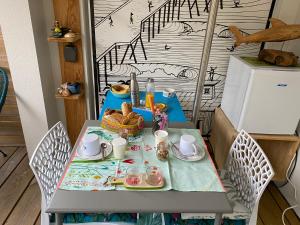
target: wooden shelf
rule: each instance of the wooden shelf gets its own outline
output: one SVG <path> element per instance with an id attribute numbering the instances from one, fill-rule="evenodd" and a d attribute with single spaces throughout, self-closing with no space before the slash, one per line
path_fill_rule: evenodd
<path id="1" fill-rule="evenodd" d="M 67 38 L 61 37 L 63 38 L 48 37 L 48 42 L 52 42 L 63 43 L 73 43 L 81 39 L 81 38 L 80 34 L 75 34 L 77 35 L 73 38 Z"/>
<path id="2" fill-rule="evenodd" d="M 66 97 L 62 96 L 58 94 L 55 95 L 55 97 L 59 99 L 70 100 L 77 100 L 83 96 L 83 91 L 82 91 L 78 94 L 74 94 L 70 96 Z"/>
<path id="3" fill-rule="evenodd" d="M 300 137 L 293 135 L 284 135 L 262 134 L 250 134 L 258 143 L 264 151 L 272 165 L 275 172 L 275 176 L 271 180 L 280 181 L 285 181 L 286 177 L 286 173 L 289 167 L 291 161 L 298 150 L 300 142 Z M 230 148 L 234 140 L 238 133 L 224 113 L 220 108 L 215 109 L 215 114 L 213 118 L 212 131 L 209 140 L 211 144 L 214 151 L 215 160 L 217 165 L 219 169 L 222 169 L 225 164 L 228 154 Z"/>

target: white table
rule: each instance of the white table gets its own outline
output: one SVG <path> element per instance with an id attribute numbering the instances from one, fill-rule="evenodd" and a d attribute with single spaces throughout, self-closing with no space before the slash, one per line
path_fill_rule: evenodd
<path id="1" fill-rule="evenodd" d="M 215 225 L 219 225 L 221 223 L 222 213 L 232 213 L 232 208 L 227 199 L 225 192 L 191 192 L 165 191 L 161 192 L 157 191 L 100 191 L 96 192 L 84 191 L 69 191 L 57 189 L 54 194 L 46 210 L 47 213 L 56 213 L 56 224 L 61 225 L 62 223 L 63 213 L 103 213 L 107 212 L 116 213 L 147 212 L 157 212 L 172 213 L 176 212 L 195 213 L 216 213 Z M 86 121 L 83 127 L 73 150 L 77 148 L 80 140 L 88 126 L 100 126 L 99 121 Z M 169 127 L 184 128 L 194 128 L 191 123 L 176 123 L 172 124 L 169 124 Z"/>

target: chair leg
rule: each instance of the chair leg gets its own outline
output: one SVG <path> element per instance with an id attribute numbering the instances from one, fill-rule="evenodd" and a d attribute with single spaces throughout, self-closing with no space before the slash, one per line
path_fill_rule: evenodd
<path id="1" fill-rule="evenodd" d="M 63 225 L 63 214 L 59 213 L 55 213 L 55 225 Z"/>
<path id="2" fill-rule="evenodd" d="M 38 225 L 50 225 L 49 214 L 47 213 L 45 213 L 45 204 L 43 200 L 43 196 L 42 198 L 41 205 L 41 224 Z"/>
<path id="3" fill-rule="evenodd" d="M 1 150 L 0 149 L 0 153 L 4 156 L 2 157 L 7 157 L 7 154 Z"/>
<path id="4" fill-rule="evenodd" d="M 222 221 L 222 213 L 216 213 L 214 224 L 215 225 L 221 225 Z"/>
<path id="5" fill-rule="evenodd" d="M 251 216 L 249 220 L 249 225 L 256 225 L 257 223 L 258 209 L 258 204 L 259 206 L 258 202 L 254 207 L 252 211 Z"/>

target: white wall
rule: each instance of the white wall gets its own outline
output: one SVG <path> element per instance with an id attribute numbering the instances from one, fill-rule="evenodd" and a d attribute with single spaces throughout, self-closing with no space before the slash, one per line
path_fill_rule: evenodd
<path id="1" fill-rule="evenodd" d="M 0 0 L 0 22 L 2 29 L 7 55 L 15 90 L 21 120 L 27 149 L 30 157 L 36 146 L 40 140 L 50 127 L 60 119 L 58 113 L 56 100 L 54 96 L 55 93 L 54 76 L 50 57 L 56 54 L 54 51 L 50 52 L 47 40 L 47 36 L 46 15 L 51 15 L 51 8 L 45 8 L 43 1 L 35 0 L 24 1 L 20 0 L 9 1 Z"/>
<path id="2" fill-rule="evenodd" d="M 276 6 L 272 17 L 278 18 L 282 20 L 288 24 L 300 24 L 300 0 L 277 0 Z M 283 43 L 268 43 L 265 48 L 281 49 L 285 51 L 289 51 L 293 52 L 300 57 L 300 39 L 289 41 Z M 291 185 L 289 184 L 279 190 L 282 192 L 282 193 L 292 206 L 296 203 L 294 197 L 294 192 Z M 298 157 L 298 162 L 297 164 L 291 180 L 295 185 L 299 194 L 300 192 L 300 157 Z M 295 211 L 300 218 L 300 209 L 296 207 Z M 300 127 L 299 129 L 298 128 L 300 134 Z"/>

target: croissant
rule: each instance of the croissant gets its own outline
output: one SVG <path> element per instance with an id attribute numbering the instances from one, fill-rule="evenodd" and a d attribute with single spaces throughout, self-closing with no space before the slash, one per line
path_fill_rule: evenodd
<path id="1" fill-rule="evenodd" d="M 101 126 L 106 129 L 116 132 L 119 132 L 121 128 L 122 129 L 127 129 L 128 131 L 128 135 L 135 135 L 137 134 L 143 129 L 144 125 L 144 120 L 142 116 L 134 112 L 132 112 L 132 105 L 128 103 L 123 103 L 121 107 L 122 111 L 118 110 L 114 110 L 108 109 L 104 112 L 104 115 L 102 119 Z"/>

